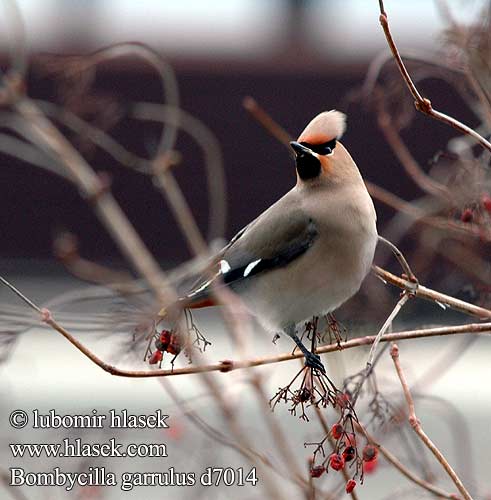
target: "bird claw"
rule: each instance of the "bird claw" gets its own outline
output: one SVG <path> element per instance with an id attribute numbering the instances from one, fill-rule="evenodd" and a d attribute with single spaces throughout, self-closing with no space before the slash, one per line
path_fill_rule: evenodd
<path id="1" fill-rule="evenodd" d="M 325 375 L 326 371 L 322 362 L 321 361 L 320 356 L 314 353 L 310 352 L 309 352 L 305 354 L 305 366 L 319 371 Z"/>

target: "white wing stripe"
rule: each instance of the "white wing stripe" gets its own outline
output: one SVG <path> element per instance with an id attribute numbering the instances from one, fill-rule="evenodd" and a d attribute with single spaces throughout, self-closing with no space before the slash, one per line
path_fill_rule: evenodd
<path id="1" fill-rule="evenodd" d="M 248 264 L 245 269 L 243 275 L 243 277 L 247 277 L 254 268 L 261 260 L 262 259 L 258 259 Z"/>
<path id="2" fill-rule="evenodd" d="M 222 274 L 225 274 L 231 270 L 231 267 L 229 263 L 225 260 L 220 260 L 219 262 L 221 275 Z"/>

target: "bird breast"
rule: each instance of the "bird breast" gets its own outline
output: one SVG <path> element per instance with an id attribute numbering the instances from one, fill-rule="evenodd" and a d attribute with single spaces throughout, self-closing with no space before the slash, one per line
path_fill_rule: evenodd
<path id="1" fill-rule="evenodd" d="M 358 291 L 372 264 L 377 238 L 374 207 L 366 190 L 354 198 L 346 199 L 341 192 L 338 204 L 332 197 L 320 211 L 318 207 L 309 211 L 319 229 L 319 236 L 311 248 L 303 255 L 286 266 L 257 277 L 243 295 L 245 301 L 267 330 L 276 331 L 281 330 L 290 323 L 299 323 L 315 315 L 333 311 Z"/>

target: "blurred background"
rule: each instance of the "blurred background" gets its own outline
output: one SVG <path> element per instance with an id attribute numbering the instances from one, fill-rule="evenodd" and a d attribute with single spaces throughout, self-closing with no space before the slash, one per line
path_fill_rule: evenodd
<path id="1" fill-rule="evenodd" d="M 183 108 L 202 120 L 216 135 L 223 152 L 228 192 L 227 238 L 231 236 L 295 184 L 294 165 L 286 149 L 259 126 L 242 107 L 244 96 L 252 96 L 294 137 L 321 110 L 336 108 L 348 113 L 348 128 L 344 140 L 365 178 L 410 201 L 421 193 L 415 184 L 398 176 L 398 163 L 378 129 L 375 114 L 356 98 L 372 59 L 386 50 L 386 42 L 378 21 L 378 3 L 361 0 L 287 0 L 179 1 L 81 1 L 19 1 L 25 23 L 32 64 L 29 71 L 29 96 L 51 100 L 104 128 L 134 152 L 149 156 L 155 148 L 158 129 L 122 119 L 128 102 L 140 100 L 161 102 L 162 93 L 158 79 L 144 62 L 123 57 L 98 67 L 86 96 L 87 81 L 64 75 L 63 61 L 47 54 L 85 54 L 115 42 L 136 41 L 147 43 L 170 62 L 177 74 Z M 83 255 L 101 259 L 120 257 L 110 239 L 74 188 L 59 178 L 5 156 L 0 179 L 3 186 L 0 215 L 3 238 L 1 256 L 9 258 L 51 258 L 53 233 L 63 228 L 86 236 L 80 242 Z M 176 262 L 188 256 L 182 237 L 159 195 L 149 188 L 151 180 L 117 167 L 111 158 L 86 145 L 84 152 L 94 167 L 112 173 L 114 193 L 157 258 Z M 395 0 L 389 4 L 392 27 L 401 49 L 435 57 L 444 41 L 442 30 L 445 24 L 434 3 L 421 0 L 410 3 Z M 203 174 L 201 153 L 183 133 L 176 147 L 184 159 L 175 172 L 201 228 L 206 231 L 207 198 L 200 179 Z M 432 122 L 430 134 L 426 131 L 427 119 L 418 115 L 407 141 L 415 157 L 427 171 L 432 158 L 457 133 L 441 124 Z M 478 122 L 458 94 L 447 84 L 430 78 L 422 83 L 422 91 L 433 97 L 433 103 L 472 126 Z M 483 2 L 466 2 L 465 10 L 457 0 L 458 15 L 471 18 Z M 393 212 L 377 202 L 381 227 Z M 3 16 L 4 63 L 8 22 Z M 409 93 L 401 96 L 410 105 Z"/>
<path id="2" fill-rule="evenodd" d="M 453 205 L 428 209 L 462 225 L 466 208 L 474 210 L 489 190 L 489 157 L 469 147 L 479 162 L 481 175 L 455 176 L 457 153 L 464 147 L 456 130 L 415 113 L 411 98 L 388 54 L 376 0 L 78 0 L 19 0 L 18 4 L 25 23 L 30 64 L 27 77 L 28 96 L 56 103 L 103 130 L 134 153 L 150 159 L 156 151 L 161 127 L 126 117 L 131 101 L 164 102 L 160 83 L 151 67 L 138 58 L 122 57 L 100 65 L 88 76 L 70 66 L 76 58 L 117 42 L 134 41 L 145 43 L 167 60 L 176 72 L 182 108 L 202 121 L 214 133 L 222 151 L 226 185 L 226 239 L 230 237 L 295 185 L 295 171 L 291 154 L 243 108 L 244 97 L 251 96 L 294 137 L 320 111 L 336 108 L 348 114 L 348 128 L 343 140 L 366 180 L 420 208 L 431 198 L 405 171 L 379 124 L 378 100 L 367 95 L 366 75 L 379 72 L 380 91 L 393 118 L 392 123 L 423 172 L 455 193 Z M 168 434 L 122 432 L 118 439 L 130 441 L 163 439 L 171 447 L 163 468 L 178 464 L 181 470 L 199 470 L 204 465 L 248 465 L 239 455 L 194 428 L 156 380 L 120 380 L 100 371 L 55 334 L 36 328 L 19 338 L 11 336 L 9 356 L 0 367 L 0 415 L 5 426 L 0 438 L 0 470 L 19 463 L 32 471 L 41 467 L 35 461 L 12 459 L 7 444 L 12 441 L 51 442 L 60 438 L 60 433 L 13 431 L 6 426 L 7 416 L 14 408 L 53 408 L 67 413 L 124 408 L 145 413 L 157 407 L 169 410 L 173 426 Z M 58 176 L 0 152 L 0 272 L 40 303 L 81 285 L 53 255 L 53 240 L 62 230 L 77 235 L 81 255 L 118 268 L 125 265 L 117 248 L 75 187 Z M 451 338 L 404 343 L 409 376 L 424 375 L 433 360 L 453 367 L 436 376 L 419 402 L 425 425 L 478 498 L 488 498 L 482 480 L 491 466 L 489 424 L 491 393 L 487 384 L 489 351 L 485 337 L 477 342 Z M 462 53 L 482 42 L 485 73 L 490 78 L 489 1 L 386 0 L 392 32 L 422 93 L 430 97 L 434 106 L 475 128 L 486 123 L 473 95 L 463 88 Z M 418 225 L 375 197 L 380 233 L 398 241 L 422 281 L 444 292 L 489 306 L 489 216 L 481 210 L 477 238 L 464 240 L 448 236 L 445 230 Z M 59 127 L 96 170 L 110 175 L 113 193 L 153 254 L 167 268 L 192 257 L 171 213 L 149 178 L 122 167 L 84 137 Z M 180 133 L 176 146 L 182 160 L 173 170 L 202 232 L 207 233 L 209 210 L 202 151 L 189 136 Z M 370 276 L 362 291 L 339 313 L 352 335 L 376 332 L 396 301 L 398 293 Z M 236 372 L 220 378 L 224 392 L 243 414 L 248 434 L 260 448 L 270 436 L 264 428 L 261 413 L 245 390 L 247 373 Z M 375 477 L 369 477 L 360 498 L 424 498 L 384 463 Z M 469 321 L 464 316 L 440 309 L 437 305 L 411 301 L 393 329 Z M 208 404 L 206 389 L 193 376 L 174 379 L 180 395 L 210 421 L 220 424 L 220 412 Z M 315 440 L 322 431 L 293 417 L 282 407 L 277 413 L 302 465 L 308 455 L 302 442 Z M 234 350 L 213 310 L 198 314 L 197 321 L 213 342 L 212 360 L 234 357 Z M 364 366 L 367 352 L 355 351 L 325 356 L 336 383 Z M 262 368 L 271 396 L 296 370 L 294 362 Z M 427 478 L 437 477 L 440 471 L 434 463 L 419 459 L 420 447 L 402 449 L 400 456 Z M 0 64 L 8 69 L 13 19 L 0 9 Z M 82 337 L 102 358 L 119 363 L 110 338 L 90 334 Z M 163 461 L 109 461 L 108 470 L 158 470 Z M 253 344 L 261 356 L 290 350 L 290 343 L 283 338 L 276 347 L 260 332 Z M 381 387 L 401 396 L 388 358 L 381 368 Z M 122 498 L 117 488 L 73 492 L 70 498 Z M 23 490 L 27 498 L 66 498 L 64 490 Z M 483 36 L 462 44 L 452 19 Z M 162 498 L 162 490 L 137 490 L 124 494 L 129 498 Z M 231 490 L 192 491 L 197 497 L 230 498 Z M 373 430 L 398 452 L 400 434 Z M 277 482 L 280 494 L 301 498 L 281 478 Z M 69 470 L 82 469 L 103 461 L 63 464 Z M 0 302 L 18 303 L 9 291 L 0 288 Z M 245 498 L 260 497 L 255 489 L 238 490 L 233 493 Z M 190 498 L 189 490 L 174 489 L 171 498 Z M 399 273 L 398 265 L 379 254 L 377 259 Z M 6 133 L 9 116 L 1 111 L 0 126 Z M 84 439 L 96 441 L 113 435 L 85 434 Z M 43 466 L 48 469 L 61 463 L 53 459 Z M 490 95 L 489 79 L 480 86 Z"/>

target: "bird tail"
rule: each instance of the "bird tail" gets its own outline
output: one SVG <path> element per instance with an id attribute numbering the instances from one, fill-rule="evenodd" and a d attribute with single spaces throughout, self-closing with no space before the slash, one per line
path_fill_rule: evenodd
<path id="1" fill-rule="evenodd" d="M 170 310 L 196 309 L 216 306 L 219 305 L 216 299 L 211 292 L 211 285 L 215 278 L 203 279 L 202 276 L 197 279 L 194 279 L 191 286 L 189 286 L 190 281 L 189 278 L 182 282 L 178 288 L 179 291 L 186 290 L 175 303 L 168 307 L 164 307 L 159 311 L 158 316 L 163 318 L 163 317 L 167 316 Z"/>

